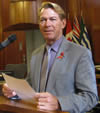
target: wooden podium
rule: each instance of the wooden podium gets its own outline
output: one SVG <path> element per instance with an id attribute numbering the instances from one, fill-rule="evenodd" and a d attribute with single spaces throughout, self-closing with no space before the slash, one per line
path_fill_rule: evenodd
<path id="1" fill-rule="evenodd" d="M 35 104 L 30 103 L 23 100 L 19 100 L 15 101 L 5 98 L 7 97 L 1 96 L 0 97 L 0 113 L 67 113 L 69 112 L 55 111 L 49 111 L 41 110 L 37 109 Z"/>

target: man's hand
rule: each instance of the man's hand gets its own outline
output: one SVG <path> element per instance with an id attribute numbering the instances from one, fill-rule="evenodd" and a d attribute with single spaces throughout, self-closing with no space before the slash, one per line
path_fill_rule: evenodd
<path id="1" fill-rule="evenodd" d="M 59 103 L 56 97 L 51 94 L 47 92 L 42 92 L 44 93 L 36 93 L 37 104 L 37 108 L 41 109 L 42 110 L 56 110 L 60 109 Z"/>
<path id="2" fill-rule="evenodd" d="M 9 86 L 6 84 L 4 84 L 2 88 L 2 91 L 5 97 L 6 96 L 8 98 L 15 96 L 16 94 L 14 91 L 7 87 Z"/>

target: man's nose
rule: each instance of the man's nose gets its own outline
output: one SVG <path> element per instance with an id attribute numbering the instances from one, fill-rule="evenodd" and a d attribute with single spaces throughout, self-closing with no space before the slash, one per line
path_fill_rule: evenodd
<path id="1" fill-rule="evenodd" d="M 51 22 L 48 18 L 45 23 L 45 26 L 50 26 L 51 24 Z"/>

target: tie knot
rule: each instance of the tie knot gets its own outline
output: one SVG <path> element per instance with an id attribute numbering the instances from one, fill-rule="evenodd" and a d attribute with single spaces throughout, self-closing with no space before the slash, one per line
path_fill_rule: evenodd
<path id="1" fill-rule="evenodd" d="M 51 47 L 49 46 L 47 46 L 46 49 L 48 53 L 49 54 L 51 50 Z"/>

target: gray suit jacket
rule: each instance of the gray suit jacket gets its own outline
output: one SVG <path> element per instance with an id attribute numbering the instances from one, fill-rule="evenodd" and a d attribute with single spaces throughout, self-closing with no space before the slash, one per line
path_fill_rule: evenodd
<path id="1" fill-rule="evenodd" d="M 57 97 L 59 101 L 62 111 L 68 111 L 71 113 L 83 113 L 89 110 L 94 107 L 97 103 L 98 98 L 97 94 L 97 90 L 96 83 L 94 65 L 92 59 L 91 52 L 87 49 L 76 44 L 72 43 L 68 41 L 63 37 L 63 40 L 59 50 L 57 54 L 57 56 L 54 62 L 50 72 L 49 75 L 48 83 L 47 84 L 46 91 L 49 92 Z M 28 76 L 28 81 L 37 92 L 39 91 L 40 74 L 42 59 L 43 57 L 44 45 L 32 53 L 30 72 L 30 76 Z M 63 58 L 57 58 L 63 51 L 64 53 L 64 54 Z"/>

